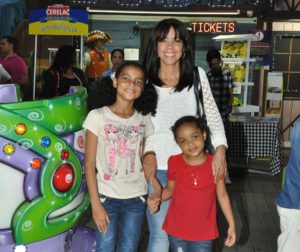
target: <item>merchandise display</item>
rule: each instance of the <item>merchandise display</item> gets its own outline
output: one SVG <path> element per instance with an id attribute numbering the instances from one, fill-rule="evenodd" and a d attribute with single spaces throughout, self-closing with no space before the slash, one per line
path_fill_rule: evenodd
<path id="1" fill-rule="evenodd" d="M 234 42 L 228 41 L 224 41 L 222 48 L 222 57 L 227 58 L 246 58 L 247 56 L 248 42 L 246 41 L 232 41 Z"/>
<path id="2" fill-rule="evenodd" d="M 246 67 L 244 62 L 240 63 L 230 63 L 226 62 L 225 64 L 224 62 L 223 69 L 226 70 L 227 70 L 231 72 L 234 80 L 234 82 L 245 82 L 245 73 Z"/>
<path id="3" fill-rule="evenodd" d="M 249 80 L 250 72 L 250 62 L 254 62 L 256 60 L 250 58 L 250 51 L 251 41 L 256 40 L 253 34 L 238 34 L 236 35 L 222 35 L 212 38 L 216 40 L 221 41 L 221 52 L 223 65 L 223 69 L 229 70 L 233 75 L 235 87 L 233 92 L 235 96 L 234 101 L 234 106 L 233 113 L 251 113 L 253 116 L 255 112 L 259 112 L 259 106 L 256 106 L 248 104 L 249 96 L 251 91 L 251 87 L 255 84 Z"/>

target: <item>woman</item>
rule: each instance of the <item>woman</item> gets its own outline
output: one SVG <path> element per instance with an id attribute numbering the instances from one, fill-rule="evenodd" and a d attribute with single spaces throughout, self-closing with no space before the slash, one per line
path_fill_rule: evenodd
<path id="1" fill-rule="evenodd" d="M 55 56 L 52 64 L 50 68 L 46 70 L 46 71 L 43 75 L 43 80 L 42 95 L 41 93 L 42 98 L 49 98 L 64 95 L 68 93 L 71 86 L 86 86 L 87 82 L 83 71 L 75 67 L 76 59 L 76 51 L 74 47 L 70 45 L 65 45 L 60 47 Z"/>
<path id="2" fill-rule="evenodd" d="M 102 73 L 101 77 L 111 77 L 112 74 L 115 74 L 119 66 L 123 63 L 124 59 L 124 51 L 122 49 L 116 48 L 118 49 L 114 49 L 111 53 L 111 59 L 112 67 L 108 69 L 108 70 L 103 73 Z"/>
<path id="3" fill-rule="evenodd" d="M 155 27 L 145 55 L 144 64 L 149 76 L 149 82 L 155 86 L 158 94 L 158 102 L 155 116 L 152 116 L 152 121 L 154 125 L 154 133 L 147 140 L 144 153 L 143 164 L 145 170 L 154 173 L 157 167 L 157 177 L 160 181 L 163 187 L 166 185 L 167 177 L 167 161 L 169 157 L 180 153 L 180 149 L 176 144 L 172 134 L 171 127 L 179 117 L 190 115 L 196 115 L 196 101 L 193 86 L 193 78 L 192 51 L 188 33 L 182 22 L 175 19 L 166 19 L 159 22 Z M 201 79 L 204 104 L 204 110 L 206 114 L 208 125 L 212 134 L 211 139 L 215 152 L 212 162 L 214 178 L 216 183 L 226 170 L 226 163 L 225 152 L 227 145 L 224 129 L 221 117 L 212 95 L 206 75 L 203 69 L 198 68 Z M 161 228 L 169 205 L 169 201 L 165 201 L 160 206 L 160 211 L 153 215 L 147 210 L 147 216 L 150 233 L 148 248 L 147 252 L 168 252 L 169 245 L 167 235 Z M 147 173 L 146 178 L 154 174 Z"/>

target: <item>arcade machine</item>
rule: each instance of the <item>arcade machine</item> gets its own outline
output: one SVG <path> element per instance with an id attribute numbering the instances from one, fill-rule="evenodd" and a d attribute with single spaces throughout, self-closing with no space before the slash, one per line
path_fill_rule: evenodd
<path id="1" fill-rule="evenodd" d="M 19 88 L 15 84 L 0 85 L 0 252 L 87 252 L 94 251 L 94 234 L 91 230 L 77 225 L 90 204 L 83 172 L 84 147 L 85 139 L 82 124 L 87 112 L 86 99 L 86 89 L 79 87 L 73 87 L 68 95 L 46 100 L 39 100 L 27 102 L 21 102 Z"/>

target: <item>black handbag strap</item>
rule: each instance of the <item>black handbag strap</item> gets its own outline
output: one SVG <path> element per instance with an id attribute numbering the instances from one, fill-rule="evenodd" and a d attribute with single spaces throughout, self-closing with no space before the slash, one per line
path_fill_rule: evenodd
<path id="1" fill-rule="evenodd" d="M 201 79 L 199 73 L 197 65 L 195 68 L 194 66 L 194 71 L 193 82 L 194 90 L 196 101 L 196 112 L 198 117 L 201 117 L 206 118 L 205 112 L 204 109 L 203 99 L 202 88 Z M 200 104 L 201 104 L 203 112 L 201 116 L 200 109 Z"/>

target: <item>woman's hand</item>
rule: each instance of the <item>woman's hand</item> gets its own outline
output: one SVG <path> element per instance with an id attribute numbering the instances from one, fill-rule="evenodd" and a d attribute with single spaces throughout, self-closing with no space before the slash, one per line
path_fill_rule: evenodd
<path id="1" fill-rule="evenodd" d="M 218 183 L 219 179 L 223 176 L 225 176 L 227 171 L 226 156 L 226 150 L 224 146 L 218 146 L 214 155 L 212 162 L 212 166 L 214 178 L 215 183 Z"/>
<path id="2" fill-rule="evenodd" d="M 100 203 L 99 205 L 92 207 L 92 211 L 93 219 L 99 231 L 99 232 L 103 232 L 106 233 L 107 231 L 107 225 L 110 221 L 107 213 L 102 204 Z"/>

